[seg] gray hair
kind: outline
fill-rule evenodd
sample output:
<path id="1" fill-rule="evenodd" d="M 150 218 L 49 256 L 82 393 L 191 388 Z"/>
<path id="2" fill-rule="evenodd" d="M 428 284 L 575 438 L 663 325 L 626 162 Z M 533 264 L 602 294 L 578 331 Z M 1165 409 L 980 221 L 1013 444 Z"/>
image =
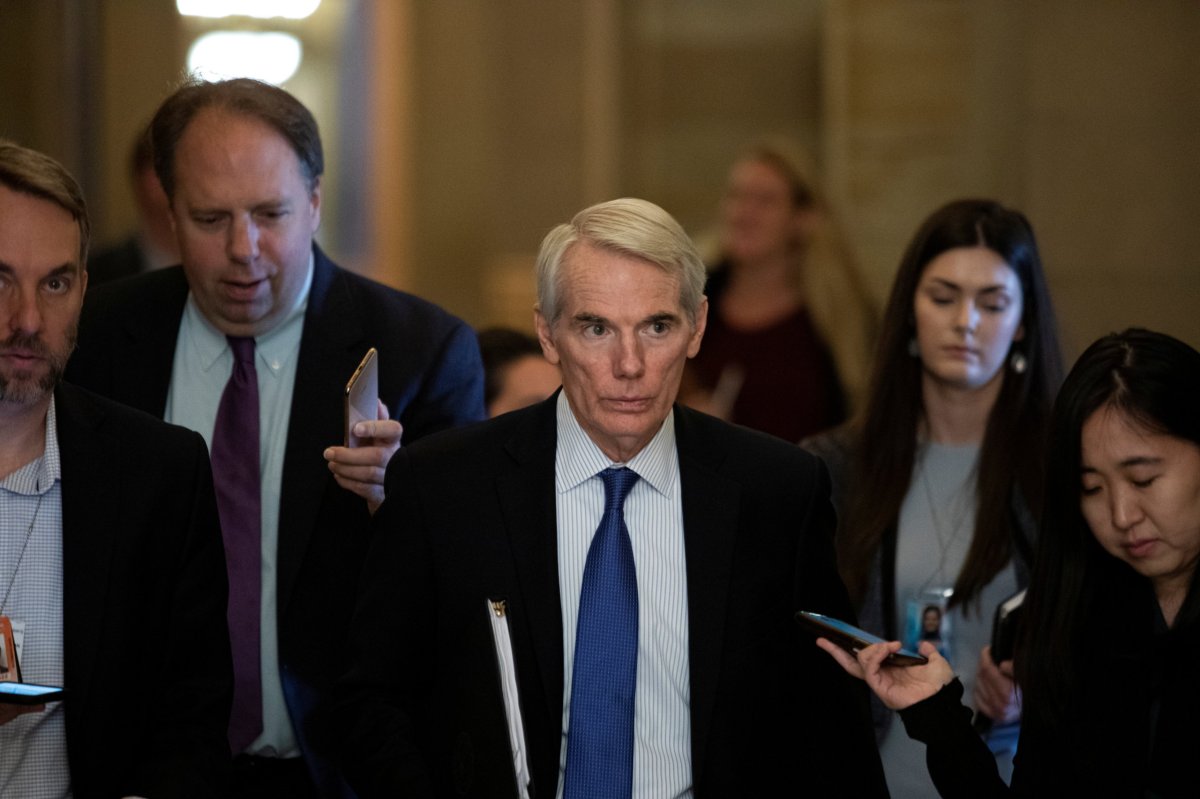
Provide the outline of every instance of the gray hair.
<path id="1" fill-rule="evenodd" d="M 561 268 L 571 247 L 580 243 L 647 261 L 680 278 L 680 304 L 694 325 L 702 301 L 706 277 L 705 267 L 692 241 L 674 218 L 659 206 L 641 199 L 622 198 L 591 206 L 577 213 L 570 222 L 556 226 L 544 238 L 536 261 L 538 308 L 551 324 L 561 316 Z"/>

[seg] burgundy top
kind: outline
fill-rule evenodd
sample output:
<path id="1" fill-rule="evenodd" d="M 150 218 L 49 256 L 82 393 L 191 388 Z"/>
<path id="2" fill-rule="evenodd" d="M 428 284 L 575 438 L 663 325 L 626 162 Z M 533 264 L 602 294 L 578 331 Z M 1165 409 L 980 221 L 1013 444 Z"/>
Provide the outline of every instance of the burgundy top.
<path id="1" fill-rule="evenodd" d="M 724 275 L 716 274 L 710 281 L 708 292 L 711 304 L 706 330 L 699 353 L 689 364 L 690 378 L 707 390 L 714 388 L 726 366 L 736 364 L 744 371 L 744 381 L 733 408 L 731 421 L 795 442 L 840 423 L 845 419 L 845 400 L 829 351 L 813 326 L 808 312 L 803 308 L 768 327 L 745 331 L 729 327 L 721 316 L 719 295 Z"/>

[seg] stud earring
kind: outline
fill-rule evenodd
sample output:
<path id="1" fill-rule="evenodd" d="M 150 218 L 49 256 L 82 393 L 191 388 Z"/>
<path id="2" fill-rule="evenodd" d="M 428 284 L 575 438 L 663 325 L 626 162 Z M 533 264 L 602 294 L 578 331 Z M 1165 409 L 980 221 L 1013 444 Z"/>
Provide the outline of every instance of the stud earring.
<path id="1" fill-rule="evenodd" d="M 1025 355 L 1018 350 L 1014 350 L 1010 356 L 1009 365 L 1012 371 L 1017 374 L 1024 374 L 1028 367 L 1028 361 Z"/>

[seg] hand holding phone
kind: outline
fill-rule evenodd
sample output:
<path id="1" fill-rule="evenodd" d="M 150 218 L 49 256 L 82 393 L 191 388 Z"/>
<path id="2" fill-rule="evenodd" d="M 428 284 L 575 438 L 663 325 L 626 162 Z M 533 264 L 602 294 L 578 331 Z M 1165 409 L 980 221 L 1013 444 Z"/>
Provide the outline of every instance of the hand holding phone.
<path id="1" fill-rule="evenodd" d="M 992 632 L 991 645 L 981 653 L 974 689 L 974 700 L 977 710 L 973 722 L 974 729 L 984 734 L 991 729 L 994 723 L 1009 724 L 1019 721 L 1021 716 L 1021 694 L 1012 675 L 1011 664 L 1016 643 L 1017 627 L 1022 617 L 1026 591 L 1023 589 L 1000 603 L 995 611 Z M 1006 664 L 1002 670 L 1001 664 Z"/>
<path id="2" fill-rule="evenodd" d="M 838 620 L 810 613 L 798 612 L 796 619 L 820 634 L 816 644 L 831 656 L 848 674 L 863 680 L 889 709 L 901 710 L 936 694 L 954 679 L 953 671 L 932 642 L 922 641 L 919 645 L 920 653 L 903 652 L 899 641 L 888 642 Z"/>
<path id="3" fill-rule="evenodd" d="M 372 514 L 384 500 L 384 484 L 387 466 L 391 458 L 400 447 L 403 429 L 399 421 L 389 419 L 388 409 L 379 398 L 379 381 L 376 349 L 371 348 L 351 377 L 345 389 L 345 446 L 327 446 L 323 454 L 336 481 L 343 488 L 364 498 Z M 367 428 L 364 439 L 354 435 L 356 425 Z"/>

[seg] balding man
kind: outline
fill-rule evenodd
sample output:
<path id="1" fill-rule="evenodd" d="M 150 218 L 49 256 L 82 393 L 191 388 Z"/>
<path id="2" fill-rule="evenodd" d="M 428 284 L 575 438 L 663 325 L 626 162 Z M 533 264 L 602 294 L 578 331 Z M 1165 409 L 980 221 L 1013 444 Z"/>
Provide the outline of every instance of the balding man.
<path id="1" fill-rule="evenodd" d="M 197 431 L 210 442 L 230 576 L 230 624 L 236 679 L 230 741 L 235 757 L 235 796 L 340 796 L 342 786 L 310 746 L 313 711 L 334 676 L 364 555 L 371 511 L 382 501 L 384 469 L 403 436 L 406 441 L 483 416 L 481 364 L 474 334 L 465 324 L 429 303 L 345 271 L 331 262 L 313 240 L 321 219 L 323 158 L 320 134 L 312 114 L 288 92 L 254 80 L 188 83 L 165 100 L 150 124 L 157 172 L 169 200 L 183 265 L 107 285 L 89 297 L 71 378 L 101 393 Z M 358 423 L 363 446 L 344 448 L 343 394 L 347 381 L 370 346 L 378 349 L 380 419 Z"/>

